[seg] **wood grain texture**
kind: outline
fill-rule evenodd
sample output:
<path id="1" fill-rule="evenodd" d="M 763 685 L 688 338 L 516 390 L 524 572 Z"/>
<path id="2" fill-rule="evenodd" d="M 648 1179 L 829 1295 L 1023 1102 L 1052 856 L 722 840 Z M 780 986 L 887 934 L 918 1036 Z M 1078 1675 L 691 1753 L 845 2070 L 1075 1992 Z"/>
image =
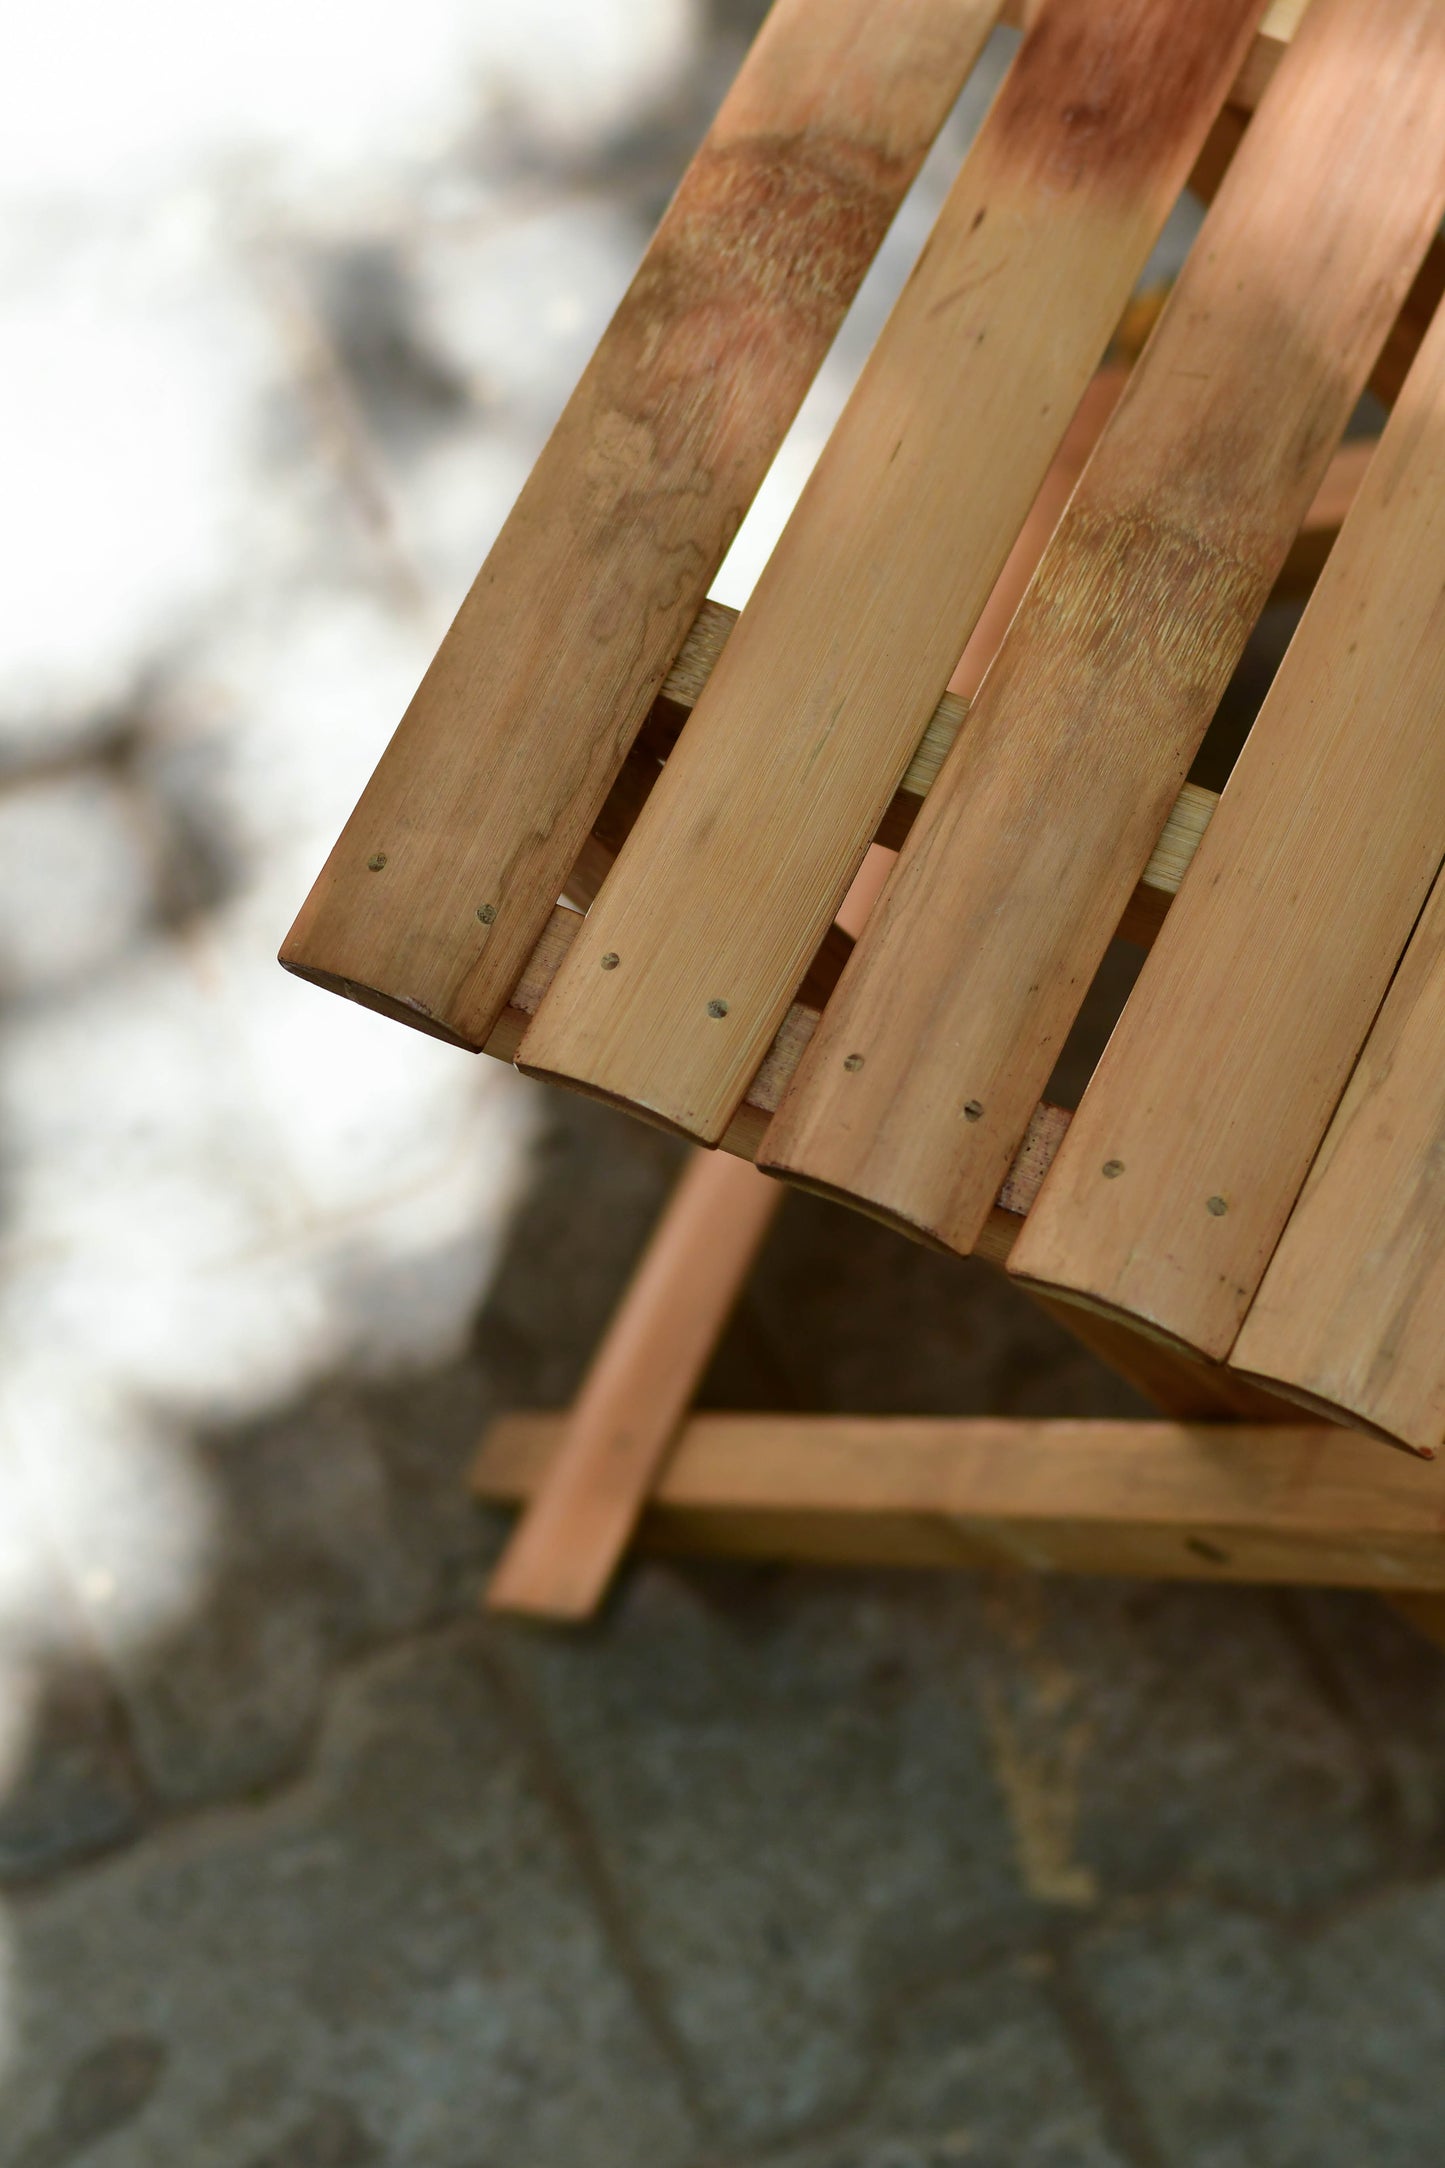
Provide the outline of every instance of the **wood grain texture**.
<path id="1" fill-rule="evenodd" d="M 1112 368 L 1101 371 L 1086 393 L 976 629 L 880 823 L 877 840 L 895 851 L 900 846 L 966 717 L 968 705 L 1027 586 L 1033 568 L 1082 471 L 1085 456 L 1122 389 L 1122 377 Z M 740 614 L 732 607 L 709 600 L 698 613 L 636 745 L 627 758 L 589 841 L 602 844 L 600 871 L 590 856 L 582 885 L 588 905 L 634 824 Z M 1312 589 L 1361 480 L 1377 440 L 1363 437 L 1340 446 L 1280 571 L 1271 599 L 1300 597 Z M 1217 795 L 1185 784 L 1157 848 L 1166 862 L 1176 853 L 1176 832 L 1193 831 Z M 1151 862 L 1140 881 L 1155 886 Z M 576 867 L 567 888 L 576 886 Z M 1176 880 L 1165 884 L 1171 896 Z"/>
<path id="2" fill-rule="evenodd" d="M 655 1479 L 787 1188 L 729 1156 L 695 1149 L 590 1366 L 560 1447 L 492 1576 L 486 1598 L 487 1608 L 577 1621 L 594 1613 L 614 1576 Z M 839 913 L 839 931 L 856 939 L 888 873 L 891 855 L 876 847 L 868 856 Z"/>
<path id="3" fill-rule="evenodd" d="M 1445 980 L 1445 879 L 1438 880 L 1234 1348 L 1232 1364 L 1276 1387 L 1343 1413 L 1422 1453 L 1433 1454 L 1445 1441 Z"/>
<path id="4" fill-rule="evenodd" d="M 1216 1361 L 1228 1356 L 1445 853 L 1445 319 L 1442 315 L 1427 340 L 1191 867 L 1084 1097 L 1010 1263 L 1016 1274 L 1147 1321 Z"/>
<path id="5" fill-rule="evenodd" d="M 1303 17 L 1308 0 L 1269 0 L 1256 34 L 1229 93 L 1229 104 L 1247 114 L 1257 103 Z M 1005 0 L 1000 20 L 1020 30 L 1029 27 L 1038 17 L 1046 0 Z"/>
<path id="6" fill-rule="evenodd" d="M 916 267 L 675 750 L 524 1043 L 521 1067 L 659 1115 L 681 1131 L 713 1143 L 724 1133 L 928 723 L 1251 34 L 1259 0 L 1202 0 L 1183 15 L 1166 0 L 1050 0 L 1007 75 Z"/>
<path id="7" fill-rule="evenodd" d="M 556 429 L 280 953 L 285 966 L 459 1043 L 479 1048 L 498 1017 L 719 564 L 892 218 L 997 15 L 997 0 L 778 0 Z"/>
<path id="8" fill-rule="evenodd" d="M 1445 11 L 1425 0 L 1314 0 L 1207 218 L 1151 342 L 1087 470 L 770 1130 L 761 1163 L 851 1197 L 953 1249 L 973 1247 L 1009 1161 L 1225 686 L 1438 220 L 1445 191 Z"/>
<path id="9" fill-rule="evenodd" d="M 688 1422 L 641 1525 L 640 1539 L 651 1546 L 785 1560 L 940 1567 L 1017 1566 L 1077 1572 L 1422 1590 L 1445 1588 L 1445 1468 L 1418 1463 L 1338 1429 L 1236 1424 L 902 1419 L 706 1415 Z M 540 1480 L 562 1427 L 559 1415 L 504 1416 L 489 1432 L 472 1478 L 478 1496 L 504 1504 L 524 1499 Z"/>
<path id="10" fill-rule="evenodd" d="M 694 1153 L 595 1356 L 542 1484 L 492 1575 L 486 1594 L 487 1609 L 574 1620 L 589 1617 L 603 1597 L 635 1527 L 650 1488 L 785 1190 L 727 1154 Z"/>

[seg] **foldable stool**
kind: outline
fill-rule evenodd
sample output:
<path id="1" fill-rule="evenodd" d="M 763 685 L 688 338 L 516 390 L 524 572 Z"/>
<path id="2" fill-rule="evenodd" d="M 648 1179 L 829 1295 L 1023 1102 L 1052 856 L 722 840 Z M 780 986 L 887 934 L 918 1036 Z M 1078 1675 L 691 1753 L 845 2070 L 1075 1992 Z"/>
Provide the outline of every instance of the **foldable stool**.
<path id="1" fill-rule="evenodd" d="M 1445 7 L 1417 0 L 1040 0 L 927 244 L 744 611 L 709 602 L 708 586 L 907 188 L 995 23 L 1002 0 L 778 0 L 612 322 L 281 952 L 287 968 L 421 1030 L 626 1108 L 706 1148 L 695 1157 L 571 1416 L 506 1418 L 484 1444 L 478 1491 L 530 1504 L 493 1585 L 499 1605 L 577 1617 L 595 1605 L 628 1539 L 784 1557 L 1034 1566 L 1445 1591 L 1445 933 L 1445 252 Z M 990 1258 L 1165 1411 L 1158 1423 L 687 1416 L 701 1370 L 787 1182 L 839 1199 L 942 1251 Z M 1308 607 L 1221 798 L 1187 776 L 1258 615 L 1282 583 L 1313 583 Z M 1121 931 L 1150 954 L 1077 1109 L 1040 1099 L 1108 944 Z M 1212 204 L 1139 359 L 1109 351 L 1167 213 L 1187 185 Z M 1392 409 L 1377 445 L 1340 445 L 1367 386 Z"/>

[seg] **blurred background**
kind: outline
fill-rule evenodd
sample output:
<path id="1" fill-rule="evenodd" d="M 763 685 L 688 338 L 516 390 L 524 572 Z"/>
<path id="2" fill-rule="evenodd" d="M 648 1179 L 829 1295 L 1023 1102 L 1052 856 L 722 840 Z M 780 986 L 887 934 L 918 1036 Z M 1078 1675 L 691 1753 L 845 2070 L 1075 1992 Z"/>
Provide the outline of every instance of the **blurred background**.
<path id="1" fill-rule="evenodd" d="M 491 1412 L 567 1400 L 679 1163 L 670 1141 L 287 980 L 273 953 L 589 353 L 763 11 L 759 0 L 248 0 L 47 0 L 0 30 L 0 1109 L 0 2168 L 703 2168 L 932 2168 L 963 2160 L 1022 2168 L 1380 2168 L 1436 2158 L 1445 2013 L 1445 1695 L 1438 1658 L 1366 1598 L 653 1566 L 634 1570 L 599 1626 L 568 1638 L 482 1624 L 475 1599 L 503 1530 L 467 1504 L 465 1468 Z M 1005 1287 L 810 1198 L 791 1199 L 706 1384 L 711 1405 L 922 1413 L 1129 1412 L 1131 1396 Z M 1012 45 L 1000 33 L 920 180 L 715 590 L 741 603 L 914 254 Z M 1082 1077 L 1134 968 L 1115 955 L 1070 1060 Z M 1235 708 L 1246 714 L 1288 626 L 1270 624 L 1243 669 Z M 1176 264 L 1192 226 L 1181 212 L 1150 275 Z"/>

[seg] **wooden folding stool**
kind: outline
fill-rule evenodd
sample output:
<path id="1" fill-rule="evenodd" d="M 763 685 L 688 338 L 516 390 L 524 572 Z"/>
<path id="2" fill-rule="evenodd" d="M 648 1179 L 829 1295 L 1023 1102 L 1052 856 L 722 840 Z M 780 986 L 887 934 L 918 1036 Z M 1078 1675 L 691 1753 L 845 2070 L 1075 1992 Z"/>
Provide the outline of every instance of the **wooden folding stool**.
<path id="1" fill-rule="evenodd" d="M 1445 8 L 1423 0 L 1041 0 L 923 252 L 745 610 L 709 602 L 708 585 L 899 203 L 1002 9 L 1001 0 L 778 0 L 600 346 L 281 952 L 288 968 L 422 1030 L 629 1109 L 707 1148 L 695 1158 L 572 1416 L 505 1419 L 484 1447 L 479 1492 L 531 1503 L 494 1586 L 498 1604 L 576 1617 L 594 1606 L 631 1534 L 738 1553 L 946 1564 L 1000 1558 L 1062 1568 L 1445 1590 L 1445 1044 L 1445 311 Z M 786 1183 L 834 1196 L 941 1250 L 992 1258 L 1171 1418 L 1139 1424 L 687 1416 L 692 1389 Z M 1282 584 L 1314 583 L 1303 619 L 1221 798 L 1188 780 L 1203 736 L 1263 607 Z M 1040 1097 L 1107 946 L 1121 930 L 1151 953 L 1077 1110 Z M 1170 207 L 1189 184 L 1212 206 L 1140 358 L 1101 365 Z M 1393 410 L 1377 446 L 1340 444 L 1367 386 Z"/>

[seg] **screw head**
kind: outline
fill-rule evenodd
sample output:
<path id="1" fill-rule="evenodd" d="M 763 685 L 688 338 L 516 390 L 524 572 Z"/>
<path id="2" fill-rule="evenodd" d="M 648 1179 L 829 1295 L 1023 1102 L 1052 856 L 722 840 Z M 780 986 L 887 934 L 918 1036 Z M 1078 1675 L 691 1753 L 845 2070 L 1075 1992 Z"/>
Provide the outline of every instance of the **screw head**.
<path id="1" fill-rule="evenodd" d="M 1124 1163 L 1117 1159 L 1110 1159 L 1104 1163 L 1101 1170 L 1104 1178 L 1115 1179 L 1124 1172 Z"/>
<path id="2" fill-rule="evenodd" d="M 707 1003 L 707 1013 L 711 1018 L 720 1019 L 728 1015 L 728 1004 L 724 999 L 714 998 Z"/>
<path id="3" fill-rule="evenodd" d="M 367 862 L 368 870 L 375 872 L 382 870 L 387 862 L 387 855 L 383 852 L 378 852 L 370 856 Z"/>
<path id="4" fill-rule="evenodd" d="M 981 1119 L 984 1112 L 983 1105 L 974 1098 L 965 1103 L 963 1110 L 964 1116 L 968 1122 L 973 1123 Z"/>
<path id="5" fill-rule="evenodd" d="M 844 1057 L 843 1066 L 846 1071 L 855 1072 L 861 1069 L 864 1064 L 864 1056 L 860 1053 L 854 1052 Z"/>
<path id="6" fill-rule="evenodd" d="M 607 972 L 618 967 L 619 957 L 616 952 L 606 952 L 600 959 L 600 968 Z"/>
<path id="7" fill-rule="evenodd" d="M 497 917 L 497 907 L 493 904 L 488 903 L 478 908 L 476 914 L 477 919 L 484 925 L 491 925 Z"/>
<path id="8" fill-rule="evenodd" d="M 1224 1216 L 1228 1209 L 1227 1201 L 1221 1196 L 1215 1194 L 1207 1200 L 1206 1209 L 1212 1216 L 1219 1217 Z"/>

